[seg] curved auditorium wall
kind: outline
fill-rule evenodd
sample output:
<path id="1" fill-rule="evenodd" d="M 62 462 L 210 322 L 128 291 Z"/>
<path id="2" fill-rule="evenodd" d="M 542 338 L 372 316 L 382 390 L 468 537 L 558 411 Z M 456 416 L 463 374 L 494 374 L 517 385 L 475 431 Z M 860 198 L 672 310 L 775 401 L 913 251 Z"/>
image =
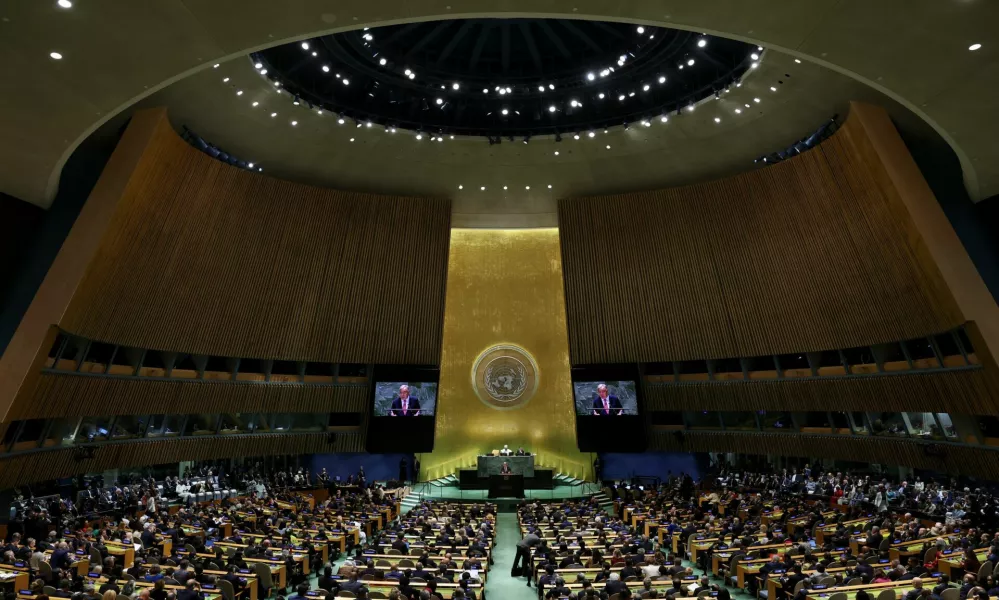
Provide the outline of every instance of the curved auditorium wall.
<path id="1" fill-rule="evenodd" d="M 447 199 L 399 197 L 339 191 L 274 179 L 224 164 L 186 144 L 170 127 L 160 127 L 138 162 L 84 276 L 59 325 L 70 333 L 109 343 L 200 354 L 333 362 L 439 364 L 450 225 L 450 203 Z"/>
<path id="2" fill-rule="evenodd" d="M 677 188 L 611 196 L 564 199 L 558 205 L 572 364 L 647 362 L 760 356 L 862 346 L 923 336 L 952 329 L 966 321 L 937 268 L 885 168 L 874 153 L 860 120 L 851 114 L 839 131 L 814 149 L 781 163 L 723 180 Z"/>

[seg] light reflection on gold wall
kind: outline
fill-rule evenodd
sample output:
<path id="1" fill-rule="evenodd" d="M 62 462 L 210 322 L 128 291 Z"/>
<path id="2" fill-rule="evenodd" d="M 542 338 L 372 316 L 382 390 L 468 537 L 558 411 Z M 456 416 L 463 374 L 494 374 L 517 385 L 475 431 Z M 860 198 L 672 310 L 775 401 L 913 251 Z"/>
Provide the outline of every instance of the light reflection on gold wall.
<path id="1" fill-rule="evenodd" d="M 509 444 L 513 449 L 521 445 L 537 454 L 537 465 L 582 478 L 591 478 L 590 457 L 577 449 L 569 363 L 565 305 L 558 233 L 556 229 L 493 230 L 479 229 L 454 229 L 451 236 L 435 446 L 434 452 L 421 456 L 422 478 L 431 479 L 451 474 L 462 468 L 475 468 L 477 455 Z M 513 344 L 531 353 L 539 367 L 538 391 L 524 406 L 499 411 L 479 400 L 472 386 L 471 369 L 479 353 L 496 344 Z"/>

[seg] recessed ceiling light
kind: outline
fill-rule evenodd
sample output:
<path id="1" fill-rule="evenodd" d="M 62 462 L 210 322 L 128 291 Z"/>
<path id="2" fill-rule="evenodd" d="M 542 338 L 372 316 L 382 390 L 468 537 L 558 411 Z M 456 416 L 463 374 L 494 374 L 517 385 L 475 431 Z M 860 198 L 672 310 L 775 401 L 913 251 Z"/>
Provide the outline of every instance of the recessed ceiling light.
<path id="1" fill-rule="evenodd" d="M 454 140 L 455 138 L 455 136 L 450 134 L 449 139 Z"/>
<path id="2" fill-rule="evenodd" d="M 339 118 L 338 120 L 338 124 L 343 125 L 345 122 L 346 121 L 342 118 Z"/>
<path id="3" fill-rule="evenodd" d="M 591 72 L 587 74 L 587 78 L 590 82 L 591 81 L 595 80 L 596 77 L 594 73 Z"/>
<path id="4" fill-rule="evenodd" d="M 605 98 L 605 94 L 604 93 L 600 93 L 598 96 L 599 99 L 603 99 Z"/>
<path id="5" fill-rule="evenodd" d="M 511 87 L 507 87 L 506 90 L 507 93 L 512 93 L 512 89 Z"/>
<path id="6" fill-rule="evenodd" d="M 443 103 L 443 99 L 441 98 L 437 98 L 436 100 L 436 104 L 438 105 L 442 105 Z"/>
<path id="7" fill-rule="evenodd" d="M 412 80 L 415 79 L 416 74 L 415 73 L 411 73 L 407 76 Z"/>
<path id="8" fill-rule="evenodd" d="M 365 126 L 369 128 L 372 127 L 372 122 L 368 121 L 369 122 L 366 122 Z"/>
<path id="9" fill-rule="evenodd" d="M 555 85 L 553 84 L 549 84 L 549 88 L 550 90 L 554 90 L 555 89 Z"/>
<path id="10" fill-rule="evenodd" d="M 254 168 L 254 163 L 250 162 L 252 163 L 248 163 L 248 168 Z"/>
<path id="11" fill-rule="evenodd" d="M 664 123 L 668 122 L 668 117 L 664 115 L 660 119 L 662 123 Z"/>
<path id="12" fill-rule="evenodd" d="M 417 134 L 416 137 L 417 140 L 422 140 L 422 134 Z"/>
<path id="13" fill-rule="evenodd" d="M 308 50 L 309 48 L 310 47 L 308 42 L 303 42 L 302 41 L 301 46 L 303 50 Z"/>
<path id="14" fill-rule="evenodd" d="M 349 138 L 351 139 L 348 141 L 353 142 L 355 141 L 355 138 Z"/>
<path id="15" fill-rule="evenodd" d="M 463 189 L 463 185 L 459 185 L 458 188 L 459 190 Z"/>
<path id="16" fill-rule="evenodd" d="M 983 44 L 977 43 L 972 44 L 968 47 L 969 51 L 975 51 L 981 48 Z"/>
<path id="17" fill-rule="evenodd" d="M 694 59 L 689 59 L 687 62 L 688 67 L 689 66 L 693 66 L 695 64 L 695 60 Z"/>
<path id="18" fill-rule="evenodd" d="M 753 99 L 755 103 L 759 103 L 761 102 L 760 98 L 757 97 Z"/>
<path id="19" fill-rule="evenodd" d="M 325 65 L 323 65 L 322 68 L 323 71 L 327 73 L 331 70 L 330 69 L 329 66 Z"/>
<path id="20" fill-rule="evenodd" d="M 773 86 L 770 87 L 770 88 L 772 92 L 776 92 L 777 90 L 777 88 Z"/>
<path id="21" fill-rule="evenodd" d="M 508 189 L 508 186 L 503 186 L 503 189 L 506 190 Z"/>
<path id="22" fill-rule="evenodd" d="M 295 106 L 299 106 L 300 105 L 300 101 L 296 98 L 293 102 L 294 107 Z"/>
<path id="23" fill-rule="evenodd" d="M 645 30 L 646 29 L 642 26 L 638 26 L 637 28 L 637 32 L 640 34 L 644 34 Z"/>
<path id="24" fill-rule="evenodd" d="M 644 121 L 642 121 L 642 125 L 646 127 L 650 127 L 651 126 L 651 122 L 646 120 Z"/>
<path id="25" fill-rule="evenodd" d="M 545 87 L 543 85 L 539 85 L 538 88 L 539 92 L 543 92 L 545 91 Z"/>
<path id="26" fill-rule="evenodd" d="M 317 56 L 317 52 L 313 51 L 312 54 L 313 57 L 316 57 Z"/>
<path id="27" fill-rule="evenodd" d="M 548 189 L 552 189 L 552 185 L 550 184 L 546 187 L 548 187 Z"/>
<path id="28" fill-rule="evenodd" d="M 556 112 L 557 108 L 555 105 L 551 105 L 550 107 L 549 105 L 549 112 L 553 113 Z"/>
<path id="29" fill-rule="evenodd" d="M 528 184 L 526 187 L 525 185 L 525 190 L 530 190 L 530 186 Z"/>
<path id="30" fill-rule="evenodd" d="M 317 109 L 316 111 L 318 115 L 322 115 L 323 113 L 322 109 Z"/>
<path id="31" fill-rule="evenodd" d="M 695 105 L 691 104 L 689 105 L 688 105 L 687 109 L 689 112 L 693 112 L 695 109 Z"/>
<path id="32" fill-rule="evenodd" d="M 242 89 L 237 91 L 237 96 L 241 96 L 243 93 Z"/>
<path id="33" fill-rule="evenodd" d="M 554 151 L 554 155 L 557 156 L 560 154 L 559 151 Z"/>
<path id="34" fill-rule="evenodd" d="M 758 67 L 759 63 L 758 62 L 754 62 L 749 66 L 753 69 L 755 69 Z"/>
<path id="35" fill-rule="evenodd" d="M 485 191 L 486 187 L 485 186 L 481 186 L 480 189 L 481 191 Z"/>
<path id="36" fill-rule="evenodd" d="M 611 149 L 611 146 L 610 145 L 606 145 L 606 149 L 609 150 Z"/>
<path id="37" fill-rule="evenodd" d="M 698 47 L 702 48 L 706 47 L 707 43 L 707 39 L 702 38 L 698 40 L 697 45 Z"/>
<path id="38" fill-rule="evenodd" d="M 349 85 L 349 81 L 347 78 L 343 78 L 342 81 L 343 85 Z"/>
<path id="39" fill-rule="evenodd" d="M 649 91 L 650 87 L 647 83 L 646 85 L 643 86 L 643 91 Z"/>
<path id="40" fill-rule="evenodd" d="M 741 114 L 742 110 L 739 108 L 737 108 L 733 111 L 737 114 Z"/>
<path id="41" fill-rule="evenodd" d="M 591 131 L 588 133 L 588 137 L 592 138 L 595 137 L 595 132 Z"/>
<path id="42" fill-rule="evenodd" d="M 260 71 L 261 76 L 262 75 L 266 75 L 268 71 L 267 69 L 264 69 Z"/>
<path id="43" fill-rule="evenodd" d="M 213 68 L 219 68 L 220 64 L 218 63 L 217 63 L 213 65 Z"/>
<path id="44" fill-rule="evenodd" d="M 801 64 L 802 61 L 799 59 L 795 59 L 795 63 L 800 64 Z"/>
<path id="45" fill-rule="evenodd" d="M 254 101 L 252 104 L 253 107 L 255 107 L 259 105 L 259 103 L 258 101 Z"/>
<path id="46" fill-rule="evenodd" d="M 272 112 L 270 116 L 273 118 L 277 116 L 279 114 L 276 112 Z"/>
<path id="47" fill-rule="evenodd" d="M 223 83 L 225 83 L 229 82 L 230 78 L 229 77 L 225 77 L 223 80 Z"/>
<path id="48" fill-rule="evenodd" d="M 387 59 L 383 58 L 382 57 L 379 61 L 379 63 L 381 66 L 385 66 L 387 63 Z"/>
<path id="49" fill-rule="evenodd" d="M 715 117 L 714 120 L 716 123 L 720 123 L 721 121 L 722 120 L 718 117 Z"/>
<path id="50" fill-rule="evenodd" d="M 570 102 L 570 106 L 574 107 L 578 107 L 579 105 L 578 101 L 574 99 L 573 98 Z"/>
<path id="51" fill-rule="evenodd" d="M 743 105 L 748 109 L 749 108 L 751 108 L 751 105 L 747 103 Z"/>
<path id="52" fill-rule="evenodd" d="M 751 54 L 751 58 L 754 62 L 755 61 L 759 60 L 759 56 L 757 53 L 753 53 Z"/>
<path id="53" fill-rule="evenodd" d="M 71 8 L 73 3 L 69 0 L 58 0 L 57 4 L 62 8 L 67 9 Z"/>
<path id="54" fill-rule="evenodd" d="M 51 58 L 56 60 L 60 60 L 64 57 L 61 53 L 57 52 L 51 52 L 50 55 Z"/>
<path id="55" fill-rule="evenodd" d="M 255 65 L 255 67 L 258 71 L 259 70 L 263 67 L 262 63 L 257 62 Z"/>
<path id="56" fill-rule="evenodd" d="M 261 168 L 260 166 L 258 169 L 258 172 L 262 172 L 263 170 L 262 166 Z"/>
<path id="57" fill-rule="evenodd" d="M 460 84 L 456 82 L 452 84 L 452 89 L 457 91 L 460 87 Z"/>
<path id="58" fill-rule="evenodd" d="M 577 134 L 575 134 L 574 137 L 575 140 L 579 140 L 580 138 L 581 137 Z"/>
<path id="59" fill-rule="evenodd" d="M 625 95 L 621 94 L 623 95 L 619 95 L 619 101 L 624 101 L 625 99 Z"/>
<path id="60" fill-rule="evenodd" d="M 291 125 L 293 126 L 297 126 L 298 122 L 296 121 L 291 121 Z"/>
<path id="61" fill-rule="evenodd" d="M 664 84 L 666 81 L 666 77 L 664 76 L 660 76 L 658 80 L 660 84 Z"/>
<path id="62" fill-rule="evenodd" d="M 504 108 L 501 112 L 503 115 L 507 115 L 508 113 L 508 109 Z"/>

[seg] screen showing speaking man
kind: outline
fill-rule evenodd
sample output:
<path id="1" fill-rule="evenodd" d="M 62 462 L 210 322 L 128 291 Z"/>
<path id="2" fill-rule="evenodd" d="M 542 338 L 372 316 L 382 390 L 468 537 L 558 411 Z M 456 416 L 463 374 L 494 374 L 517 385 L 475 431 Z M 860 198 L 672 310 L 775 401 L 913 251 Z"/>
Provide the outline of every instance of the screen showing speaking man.
<path id="1" fill-rule="evenodd" d="M 608 416 L 637 415 L 637 402 L 636 383 L 632 381 L 597 381 L 593 382 L 574 382 L 576 411 L 578 415 L 597 416 Z"/>
<path id="2" fill-rule="evenodd" d="M 428 382 L 376 382 L 374 416 L 407 417 L 432 416 L 435 411 L 437 384 Z"/>

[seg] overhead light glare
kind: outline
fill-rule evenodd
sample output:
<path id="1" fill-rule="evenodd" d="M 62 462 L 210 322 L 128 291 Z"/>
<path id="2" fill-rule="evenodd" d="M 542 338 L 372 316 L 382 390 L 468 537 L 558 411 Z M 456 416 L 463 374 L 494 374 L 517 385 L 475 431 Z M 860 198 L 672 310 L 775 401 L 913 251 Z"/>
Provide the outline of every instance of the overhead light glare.
<path id="1" fill-rule="evenodd" d="M 330 69 L 329 66 L 325 65 L 323 65 L 322 68 L 323 71 L 327 73 L 331 70 Z"/>
<path id="2" fill-rule="evenodd" d="M 795 63 L 800 64 L 801 64 L 802 61 L 799 59 L 795 59 Z"/>
<path id="3" fill-rule="evenodd" d="M 692 58 L 687 61 L 687 66 L 693 66 L 695 63 L 695 59 Z"/>
<path id="4" fill-rule="evenodd" d="M 436 104 L 438 105 L 442 105 L 443 103 L 443 99 L 441 98 L 437 98 L 436 100 Z"/>
<path id="5" fill-rule="evenodd" d="M 968 49 L 970 51 L 976 51 L 982 47 L 982 44 L 978 43 L 973 43 L 975 44 L 970 45 Z"/>
<path id="6" fill-rule="evenodd" d="M 662 123 L 666 123 L 668 122 L 668 118 L 666 115 L 662 115 L 660 119 Z"/>
<path id="7" fill-rule="evenodd" d="M 660 76 L 658 80 L 658 81 L 660 84 L 664 84 L 666 81 L 666 77 L 664 76 Z"/>
<path id="8" fill-rule="evenodd" d="M 452 84 L 452 89 L 456 91 L 459 90 L 460 86 L 460 84 L 456 82 Z"/>
<path id="9" fill-rule="evenodd" d="M 697 43 L 698 48 L 705 48 L 707 44 L 707 40 L 704 38 L 700 38 Z"/>
<path id="10" fill-rule="evenodd" d="M 383 58 L 382 57 L 379 61 L 379 63 L 381 66 L 385 66 L 387 63 L 387 59 Z"/>
<path id="11" fill-rule="evenodd" d="M 293 120 L 292 122 L 291 120 L 291 125 L 293 126 L 297 126 L 298 122 Z"/>
<path id="12" fill-rule="evenodd" d="M 754 62 L 755 61 L 759 60 L 759 56 L 757 53 L 753 53 L 751 54 L 751 58 Z"/>
<path id="13" fill-rule="evenodd" d="M 310 47 L 308 42 L 302 42 L 301 45 L 302 49 L 305 50 L 309 50 Z"/>
<path id="14" fill-rule="evenodd" d="M 715 117 L 714 120 L 716 123 L 720 123 L 721 121 L 722 120 L 718 117 Z"/>
<path id="15" fill-rule="evenodd" d="M 555 105 L 551 105 L 550 107 L 549 105 L 549 112 L 553 113 L 556 112 L 557 108 Z"/>
<path id="16" fill-rule="evenodd" d="M 647 84 L 643 86 L 643 91 L 647 92 L 648 91 L 650 90 L 650 86 Z"/>
<path id="17" fill-rule="evenodd" d="M 640 34 L 644 34 L 645 30 L 646 29 L 642 26 L 638 26 L 637 29 L 637 33 Z"/>
<path id="18" fill-rule="evenodd" d="M 504 115 L 508 115 L 508 109 L 505 108 L 500 112 Z"/>
<path id="19" fill-rule="evenodd" d="M 263 66 L 262 63 L 258 62 L 255 65 L 255 69 L 260 70 L 262 67 Z"/>

